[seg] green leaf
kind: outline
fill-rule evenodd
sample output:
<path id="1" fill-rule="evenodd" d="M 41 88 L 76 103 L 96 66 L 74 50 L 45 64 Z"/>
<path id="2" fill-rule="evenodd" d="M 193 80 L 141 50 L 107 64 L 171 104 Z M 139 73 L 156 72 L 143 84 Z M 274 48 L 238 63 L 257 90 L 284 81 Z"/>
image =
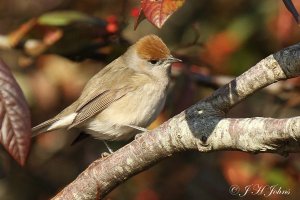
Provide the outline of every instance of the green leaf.
<path id="1" fill-rule="evenodd" d="M 77 21 L 93 21 L 93 18 L 92 18 L 85 14 L 80 12 L 74 11 L 54 11 L 56 12 L 51 12 L 43 14 L 43 15 L 38 18 L 38 23 L 42 25 L 59 26 L 64 26 Z"/>
<path id="2" fill-rule="evenodd" d="M 265 173 L 265 177 L 269 184 L 273 184 L 273 185 L 277 184 L 282 187 L 287 188 L 291 185 L 291 181 L 290 180 L 284 171 L 280 169 L 273 169 Z"/>

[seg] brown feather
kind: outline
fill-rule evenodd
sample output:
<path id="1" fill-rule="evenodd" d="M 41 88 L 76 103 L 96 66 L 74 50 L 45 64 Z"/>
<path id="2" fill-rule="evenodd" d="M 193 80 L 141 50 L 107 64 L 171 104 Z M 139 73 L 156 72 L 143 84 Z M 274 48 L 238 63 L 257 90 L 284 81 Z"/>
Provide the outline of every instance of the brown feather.
<path id="1" fill-rule="evenodd" d="M 89 119 L 98 113 L 102 111 L 108 107 L 114 102 L 118 100 L 124 96 L 125 95 L 132 89 L 129 88 L 121 88 L 123 89 L 115 90 L 109 90 L 104 92 L 100 94 L 96 97 L 92 99 L 84 105 L 78 110 L 75 111 L 78 113 L 76 117 L 72 123 L 68 128 L 69 129 L 75 127 Z"/>
<path id="2" fill-rule="evenodd" d="M 33 131 L 32 137 L 34 137 L 40 134 L 41 133 L 47 132 L 47 128 L 54 123 L 60 120 L 58 119 L 60 118 L 53 118 L 51 119 L 50 119 L 32 128 L 32 133 Z"/>
<path id="3" fill-rule="evenodd" d="M 164 59 L 170 56 L 170 51 L 168 48 L 164 43 L 158 36 L 154 35 L 149 35 L 140 39 L 136 44 L 136 49 L 139 57 L 144 59 L 148 60 Z"/>

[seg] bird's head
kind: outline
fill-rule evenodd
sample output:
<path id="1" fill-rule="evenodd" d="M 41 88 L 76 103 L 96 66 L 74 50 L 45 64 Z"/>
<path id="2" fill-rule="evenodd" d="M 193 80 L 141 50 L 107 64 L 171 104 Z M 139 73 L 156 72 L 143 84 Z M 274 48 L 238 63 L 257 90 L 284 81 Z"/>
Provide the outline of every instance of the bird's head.
<path id="1" fill-rule="evenodd" d="M 151 75 L 157 75 L 165 73 L 170 71 L 170 67 L 172 63 L 177 62 L 181 62 L 181 60 L 174 58 L 171 54 L 169 49 L 159 37 L 155 35 L 149 35 L 140 39 L 133 45 L 129 48 L 126 54 L 127 59 L 127 65 L 134 70 L 139 72 L 144 73 Z"/>

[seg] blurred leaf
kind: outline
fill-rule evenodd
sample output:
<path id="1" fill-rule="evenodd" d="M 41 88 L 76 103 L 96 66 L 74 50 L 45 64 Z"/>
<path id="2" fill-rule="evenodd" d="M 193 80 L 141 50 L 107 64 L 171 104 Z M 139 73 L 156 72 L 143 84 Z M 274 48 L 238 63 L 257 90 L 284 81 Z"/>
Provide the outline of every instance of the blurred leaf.
<path id="1" fill-rule="evenodd" d="M 9 37 L 5 35 L 0 35 L 0 48 L 3 49 L 7 49 L 11 48 L 11 44 L 10 43 Z"/>
<path id="2" fill-rule="evenodd" d="M 291 92 L 289 95 L 289 97 L 286 104 L 288 107 L 295 107 L 299 105 L 300 104 L 300 100 L 299 91 L 295 91 L 297 92 Z"/>
<path id="3" fill-rule="evenodd" d="M 43 41 L 44 43 L 48 45 L 52 45 L 57 41 L 62 38 L 63 34 L 63 31 L 59 29 L 57 29 L 51 30 L 51 29 L 47 31 L 44 36 Z"/>
<path id="4" fill-rule="evenodd" d="M 37 21 L 35 18 L 34 18 L 21 25 L 18 29 L 9 34 L 9 39 L 10 45 L 11 47 L 15 47 L 26 34 L 36 25 Z"/>
<path id="5" fill-rule="evenodd" d="M 257 22 L 255 20 L 253 16 L 249 15 L 244 15 L 242 16 L 238 16 L 240 17 L 234 20 L 233 20 L 227 28 L 227 31 L 233 36 L 231 37 L 235 37 L 237 42 L 240 44 L 244 42 L 252 36 L 255 31 L 255 26 Z M 242 30 L 244 31 L 241 31 Z"/>
<path id="6" fill-rule="evenodd" d="M 284 171 L 285 170 L 277 169 L 272 169 L 270 170 L 269 170 L 264 173 L 262 173 L 262 177 L 263 175 L 266 180 L 267 180 L 269 184 L 273 184 L 275 185 L 277 184 L 282 187 L 287 188 L 291 185 L 291 181 L 290 179 Z"/>
<path id="7" fill-rule="evenodd" d="M 222 163 L 222 169 L 225 177 L 229 184 L 236 184 L 240 186 L 245 186 L 251 184 L 266 184 L 265 180 L 258 176 L 257 175 L 257 169 L 253 164 L 252 166 L 253 160 L 254 162 L 253 157 L 250 156 L 246 154 L 238 152 L 228 152 L 223 155 L 221 163 Z"/>
<path id="8" fill-rule="evenodd" d="M 275 36 L 280 44 L 290 44 L 293 39 L 293 37 L 291 37 L 298 29 L 297 25 L 296 27 L 294 21 L 287 9 L 282 5 L 278 8 L 278 13 L 274 18 L 273 24 L 270 24 L 269 29 L 270 29 L 269 32 Z M 296 6 L 299 6 L 299 2 L 296 2 Z M 275 29 L 276 31 L 273 30 Z"/>
<path id="9" fill-rule="evenodd" d="M 185 0 L 159 0 L 155 1 L 151 0 L 142 0 L 141 3 L 141 10 L 144 14 L 147 19 L 155 26 L 159 28 L 161 28 L 169 17 L 179 8 L 182 6 Z M 140 13 L 135 26 L 136 28 L 142 19 L 143 17 L 140 18 L 141 14 L 141 11 Z"/>
<path id="10" fill-rule="evenodd" d="M 8 68 L 4 62 L 0 60 L 0 83 L 1 87 L 0 92 L 0 122 L 1 126 L 0 141 L 6 150 L 11 154 L 14 159 L 22 165 L 24 165 L 29 151 L 31 138 L 31 126 L 30 113 L 23 94 L 19 86 Z"/>
<path id="11" fill-rule="evenodd" d="M 206 62 L 210 64 L 216 72 L 226 73 L 228 70 L 227 66 L 225 64 L 229 58 L 231 54 L 237 50 L 240 45 L 240 44 L 237 38 L 233 36 L 232 32 L 226 30 L 226 31 L 221 32 L 214 35 L 207 41 L 206 45 L 206 49 L 203 53 L 203 58 Z"/>
<path id="12" fill-rule="evenodd" d="M 154 192 L 156 191 L 149 189 L 145 189 L 147 190 L 140 191 L 135 198 L 135 200 L 159 200 L 159 196 L 158 196 L 157 192 Z"/>
<path id="13" fill-rule="evenodd" d="M 46 13 L 38 18 L 38 23 L 42 25 L 60 26 L 64 26 L 77 21 L 93 21 L 93 18 L 92 18 L 87 15 L 80 12 L 74 11 L 54 11 L 56 12 L 52 12 Z"/>
<path id="14" fill-rule="evenodd" d="M 30 39 L 25 42 L 24 47 L 26 53 L 31 56 L 37 56 L 43 53 L 47 48 L 47 46 L 43 41 L 34 39 Z"/>
<path id="15" fill-rule="evenodd" d="M 34 57 L 35 56 L 37 56 L 43 53 L 50 47 L 63 37 L 63 31 L 59 29 L 55 28 L 45 28 L 45 31 L 43 36 L 43 40 L 37 39 L 29 39 L 25 41 L 24 45 L 24 49 L 26 53 L 27 54 Z"/>

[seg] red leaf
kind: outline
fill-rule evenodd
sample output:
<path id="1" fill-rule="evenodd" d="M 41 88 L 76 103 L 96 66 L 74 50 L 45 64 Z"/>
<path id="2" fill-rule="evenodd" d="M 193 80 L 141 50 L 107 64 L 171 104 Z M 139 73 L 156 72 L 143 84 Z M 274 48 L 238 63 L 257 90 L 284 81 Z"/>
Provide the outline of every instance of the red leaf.
<path id="1" fill-rule="evenodd" d="M 141 8 L 139 11 L 139 13 L 134 25 L 134 30 L 136 30 L 136 29 L 141 22 L 145 19 L 146 19 L 144 12 L 143 12 Z"/>
<path id="2" fill-rule="evenodd" d="M 159 28 L 161 28 L 166 21 L 176 10 L 182 6 L 185 0 L 142 0 L 141 3 L 141 9 L 148 20 L 149 21 L 154 25 Z"/>
<path id="3" fill-rule="evenodd" d="M 0 59 L 0 141 L 6 150 L 10 153 L 13 158 L 23 166 L 24 165 L 29 151 L 31 138 L 31 126 L 30 113 L 23 94 L 20 88 L 6 64 Z"/>

